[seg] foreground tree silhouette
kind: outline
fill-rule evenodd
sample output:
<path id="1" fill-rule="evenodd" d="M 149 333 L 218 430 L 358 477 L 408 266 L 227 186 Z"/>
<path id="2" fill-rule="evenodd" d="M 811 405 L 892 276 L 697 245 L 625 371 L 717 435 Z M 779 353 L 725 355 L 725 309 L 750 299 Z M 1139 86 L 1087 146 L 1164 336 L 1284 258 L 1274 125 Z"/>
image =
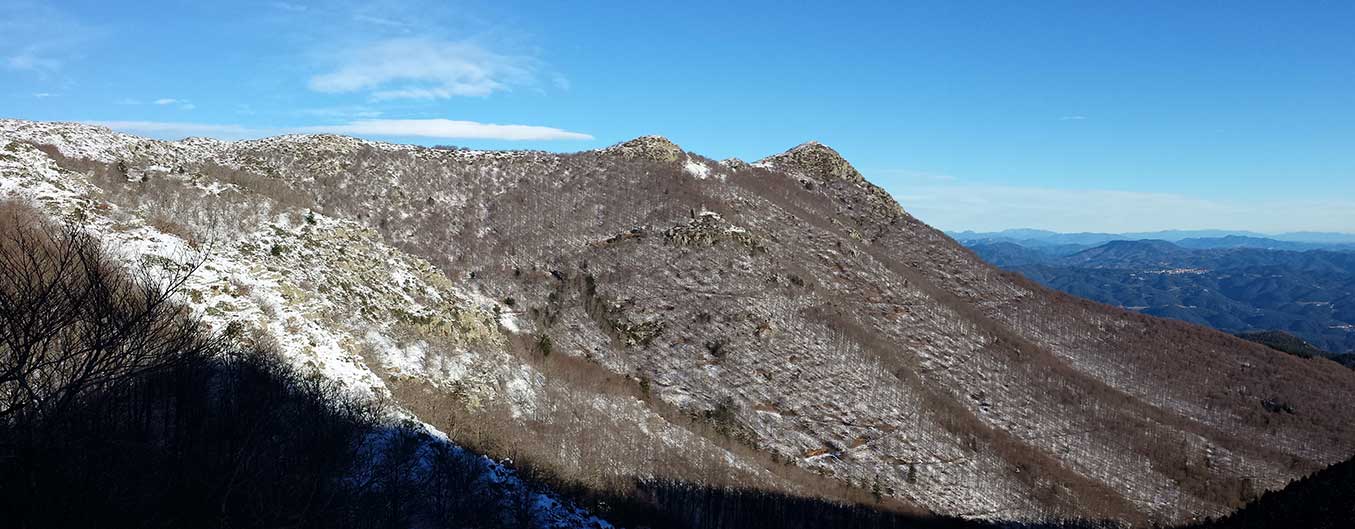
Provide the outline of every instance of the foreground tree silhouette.
<path id="1" fill-rule="evenodd" d="M 359 515 L 372 491 L 390 487 L 389 480 L 350 481 L 362 459 L 363 439 L 380 434 L 377 410 L 349 399 L 325 380 L 298 375 L 267 351 L 241 350 L 202 332 L 199 322 L 174 298 L 197 265 L 180 266 L 163 275 L 147 267 L 127 271 L 77 226 L 53 223 L 22 203 L 0 203 L 0 510 L 3 527 L 128 526 L 224 527 L 357 525 L 376 516 Z"/>
<path id="2" fill-rule="evenodd" d="M 55 226 L 18 203 L 0 204 L 4 227 L 0 241 L 0 383 L 0 417 L 17 425 L 46 420 L 59 420 L 87 392 L 118 385 L 145 373 L 166 368 L 183 356 L 202 353 L 214 346 L 197 335 L 197 323 L 171 298 L 197 267 L 191 264 L 174 274 L 156 276 L 148 267 L 129 273 L 106 261 L 98 243 L 74 226 Z"/>

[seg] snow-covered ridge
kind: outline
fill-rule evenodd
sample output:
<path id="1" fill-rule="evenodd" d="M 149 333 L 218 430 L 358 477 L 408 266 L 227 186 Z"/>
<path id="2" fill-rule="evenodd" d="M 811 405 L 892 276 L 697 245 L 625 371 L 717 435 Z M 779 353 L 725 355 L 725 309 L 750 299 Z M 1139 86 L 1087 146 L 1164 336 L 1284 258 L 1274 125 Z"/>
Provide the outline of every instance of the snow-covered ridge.
<path id="1" fill-rule="evenodd" d="M 1195 478 L 1250 480 L 1261 489 L 1281 485 L 1312 461 L 1329 461 L 1348 445 L 1345 408 L 1329 407 L 1272 428 L 1247 417 L 1264 412 L 1250 396 L 1204 394 L 1209 388 L 1245 386 L 1297 400 L 1288 388 L 1265 388 L 1266 379 L 1227 372 L 1229 342 L 1152 339 L 1170 327 L 1076 305 L 997 274 L 940 234 L 907 216 L 828 147 L 812 142 L 764 160 L 742 176 L 781 177 L 800 183 L 762 189 L 738 178 L 742 161 L 713 162 L 654 136 L 580 155 L 459 151 L 383 145 L 336 135 L 293 135 L 241 142 L 144 140 L 80 125 L 5 123 L 18 139 L 126 163 L 130 194 L 180 182 L 197 192 L 142 203 L 103 194 L 24 144 L 8 143 L 0 167 L 35 167 L 32 177 L 0 181 L 73 219 L 104 199 L 132 206 L 103 213 L 129 233 L 141 230 L 151 212 L 179 203 L 244 219 L 219 282 L 202 286 L 203 312 L 249 324 L 275 313 L 295 325 L 267 326 L 303 365 L 332 378 L 364 366 L 392 391 L 450 392 L 461 402 L 487 407 L 499 424 L 548 424 L 538 430 L 549 461 L 638 480 L 654 474 L 654 449 L 679 466 L 697 452 L 719 462 L 688 476 L 740 468 L 736 482 L 787 486 L 757 460 L 710 448 L 709 440 L 665 419 L 716 414 L 780 463 L 864 490 L 877 483 L 887 494 L 949 515 L 1009 519 L 1135 513 L 1165 522 L 1196 513 L 1220 513 L 1226 503 L 1182 489 L 1178 465 L 1184 458 Z M 578 361 L 570 376 L 604 375 L 625 388 L 589 392 L 548 373 L 543 350 Z M 405 403 L 434 422 L 439 415 L 412 396 Z M 1306 381 L 1298 367 L 1270 363 L 1277 373 Z M 608 439 L 568 436 L 582 424 Z M 175 251 L 136 250 L 160 263 Z M 662 169 L 664 193 L 653 193 L 655 168 Z M 430 262 L 451 276 L 423 275 Z M 224 177 L 212 163 L 243 170 Z M 505 340 L 517 347 L 510 358 L 498 344 Z M 1175 378 L 1198 378 L 1210 384 L 1182 384 Z M 256 278 L 234 286 L 235 272 Z M 1308 394 L 1308 405 L 1333 403 Z M 1048 483 L 1063 491 L 1051 502 Z"/>
<path id="2" fill-rule="evenodd" d="M 40 144 L 54 145 L 67 157 L 91 159 L 103 162 L 158 160 L 180 164 L 200 162 L 206 160 L 228 161 L 242 152 L 269 150 L 277 152 L 324 152 L 351 153 L 363 148 L 394 152 L 406 152 L 418 157 L 472 159 L 484 158 L 507 159 L 540 155 L 541 151 L 517 150 L 492 151 L 484 150 L 433 148 L 416 145 L 391 143 L 333 134 L 286 134 L 258 139 L 232 141 L 201 137 L 190 137 L 175 141 L 155 140 L 115 131 L 105 126 L 75 122 L 42 122 L 14 119 L 0 119 L 0 137 Z"/>
<path id="3" fill-rule="evenodd" d="M 451 164 L 537 157 L 542 153 L 450 150 L 388 144 L 332 135 L 289 135 L 238 142 L 195 137 L 171 142 L 141 138 L 86 124 L 0 120 L 0 196 L 18 196 L 37 204 L 53 216 L 77 220 L 133 266 L 152 266 L 169 273 L 203 256 L 197 243 L 153 225 L 154 210 L 120 206 L 84 175 L 64 169 L 34 145 L 52 145 L 65 156 L 103 162 L 118 167 L 138 186 L 148 174 L 153 185 L 180 189 L 173 201 L 198 212 L 225 209 L 234 220 L 232 229 L 192 224 L 192 231 L 210 235 L 211 250 L 184 289 L 183 298 L 213 331 L 229 333 L 243 341 L 267 340 L 297 367 L 339 382 L 355 394 L 383 398 L 390 395 L 389 377 L 417 380 L 457 394 L 470 407 L 506 402 L 515 417 L 567 413 L 541 404 L 544 376 L 510 356 L 503 346 L 509 334 L 521 332 L 515 311 L 483 293 L 458 286 L 426 261 L 389 246 L 369 225 L 288 207 L 197 170 L 197 163 L 242 168 L 292 183 L 340 168 L 335 162 L 367 148 L 385 149 L 418 159 Z M 594 413 L 638 427 L 670 451 L 698 445 L 744 473 L 772 479 L 766 471 L 665 420 L 636 398 L 599 395 L 590 400 Z M 538 493 L 542 520 L 566 520 L 546 527 L 606 527 L 605 523 L 548 494 Z M 370 183 L 398 190 L 403 183 L 392 174 L 366 173 Z M 655 477 L 653 468 L 635 467 L 626 471 L 638 478 Z M 288 172 L 288 158 L 302 161 L 303 170 Z M 397 409 L 398 420 L 414 420 L 415 414 Z M 439 194 L 438 203 L 465 199 Z M 511 469 L 500 467 L 499 473 L 511 477 Z M 437 432 L 431 424 L 421 423 L 428 432 Z"/>
<path id="4" fill-rule="evenodd" d="M 189 263 L 200 262 L 179 295 L 212 331 L 246 343 L 267 341 L 294 366 L 336 381 L 356 396 L 388 397 L 389 389 L 368 362 L 388 367 L 393 371 L 412 370 L 407 351 L 419 342 L 400 344 L 409 333 L 426 333 L 458 348 L 452 359 L 459 368 L 437 372 L 439 382 L 464 384 L 484 400 L 505 399 L 533 373 L 509 367 L 503 351 L 504 329 L 492 301 L 457 288 L 427 262 L 385 245 L 369 227 L 313 213 L 259 211 L 257 229 L 245 232 L 217 232 L 208 245 L 159 229 L 144 212 L 121 207 L 101 199 L 101 190 L 80 174 L 63 169 L 41 151 L 17 140 L 56 144 L 64 154 L 108 161 L 137 157 L 207 157 L 231 144 L 214 140 L 191 139 L 180 142 L 154 142 L 80 124 L 40 124 L 0 120 L 0 199 L 26 200 L 54 218 L 74 220 L 128 265 L 167 275 L 180 274 Z M 507 466 L 480 456 L 481 485 L 504 494 L 530 494 L 536 528 L 605 528 L 611 526 L 558 496 L 529 487 Z M 205 199 L 228 190 L 185 186 L 182 191 Z M 446 436 L 430 425 L 420 423 L 430 442 L 449 443 Z M 397 408 L 390 421 L 412 421 L 414 415 Z M 334 141 L 327 138 L 291 137 L 278 142 Z"/>

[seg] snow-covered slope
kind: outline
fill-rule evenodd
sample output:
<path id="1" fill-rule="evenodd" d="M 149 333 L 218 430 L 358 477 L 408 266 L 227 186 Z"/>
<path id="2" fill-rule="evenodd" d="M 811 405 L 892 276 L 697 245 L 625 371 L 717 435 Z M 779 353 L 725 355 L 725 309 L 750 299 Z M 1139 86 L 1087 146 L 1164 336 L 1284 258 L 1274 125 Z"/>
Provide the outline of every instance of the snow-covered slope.
<path id="1" fill-rule="evenodd" d="M 288 136 L 243 142 L 146 140 L 84 125 L 0 120 L 0 190 L 28 195 L 53 213 L 81 220 L 136 259 L 178 264 L 211 246 L 188 300 L 217 326 L 247 339 L 276 339 L 289 358 L 365 393 L 392 397 L 411 415 L 487 451 L 519 456 L 577 486 L 624 491 L 634 480 L 668 480 L 851 500 L 876 494 L 941 513 L 988 519 L 1117 518 L 1141 524 L 1223 513 L 1259 492 L 1355 452 L 1355 376 L 1190 326 L 1146 318 L 1050 292 L 994 269 L 906 212 L 829 147 L 811 142 L 753 164 L 708 161 L 660 137 L 645 137 L 597 151 L 569 154 L 428 149 L 332 136 Z M 1274 414 L 1262 402 L 1291 403 L 1298 413 Z"/>
<path id="2" fill-rule="evenodd" d="M 423 332 L 445 338 L 443 344 L 455 344 L 454 356 L 435 377 L 442 383 L 463 383 L 480 399 L 506 398 L 503 388 L 524 384 L 531 371 L 503 369 L 512 364 L 501 358 L 505 338 L 492 306 L 478 305 L 474 296 L 457 289 L 428 263 L 382 244 L 374 231 L 359 224 L 314 214 L 271 210 L 265 200 L 257 203 L 257 230 L 245 232 L 215 232 L 212 240 L 190 241 L 157 227 L 144 213 L 101 200 L 101 190 L 79 174 L 58 167 L 47 155 L 27 143 L 14 142 L 0 129 L 0 199 L 18 199 L 34 204 L 51 216 L 77 222 L 132 266 L 170 277 L 197 265 L 182 291 L 182 300 L 216 331 L 243 342 L 268 341 L 283 357 L 304 370 L 337 381 L 361 398 L 389 398 L 389 389 L 358 353 L 365 350 L 374 353 L 374 361 L 400 371 L 421 363 L 411 360 L 408 349 L 394 346 L 393 329 L 412 321 Z M 481 485 L 502 494 L 530 495 L 537 527 L 611 527 L 608 523 L 554 495 L 528 485 L 510 468 L 489 458 L 453 448 L 481 471 Z M 102 160 L 120 160 L 131 154 L 167 161 L 211 152 L 193 146 L 224 147 L 223 143 L 197 140 L 171 145 L 146 142 L 96 129 L 81 139 L 59 126 L 42 133 L 65 141 L 62 151 Z M 207 197 L 237 192 L 220 186 L 195 187 L 193 179 L 184 178 L 181 192 Z M 451 443 L 442 432 L 421 423 L 430 443 Z M 389 421 L 418 421 L 409 411 L 396 407 Z M 371 439 L 376 454 L 384 439 Z"/>

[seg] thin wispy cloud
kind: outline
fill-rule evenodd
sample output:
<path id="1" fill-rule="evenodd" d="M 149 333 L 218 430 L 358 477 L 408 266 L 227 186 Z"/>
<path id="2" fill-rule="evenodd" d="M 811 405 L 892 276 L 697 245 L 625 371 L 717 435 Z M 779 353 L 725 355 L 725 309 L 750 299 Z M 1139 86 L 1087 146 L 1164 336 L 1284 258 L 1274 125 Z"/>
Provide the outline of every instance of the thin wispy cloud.
<path id="1" fill-rule="evenodd" d="M 557 88 L 563 91 L 567 91 L 571 89 L 572 84 L 569 79 L 564 76 L 560 74 L 556 74 L 551 77 L 552 84 Z"/>
<path id="2" fill-rule="evenodd" d="M 153 101 L 153 104 L 160 106 L 174 106 L 181 110 L 192 110 L 196 108 L 196 105 L 187 100 L 172 98 L 161 98 Z"/>
<path id="3" fill-rule="evenodd" d="M 287 2 L 269 2 L 269 7 L 280 10 L 290 12 L 304 12 L 308 10 L 308 6 Z"/>
<path id="4" fill-rule="evenodd" d="M 213 124 L 182 122 L 140 121 L 86 121 L 85 123 L 107 127 L 118 131 L 164 138 L 176 139 L 193 136 L 203 136 L 221 139 L 235 139 L 256 138 L 281 133 L 276 130 L 254 128 L 229 124 Z"/>
<path id="5" fill-rule="evenodd" d="M 1078 115 L 1065 115 L 1058 118 L 1061 121 L 1077 121 L 1086 120 L 1087 118 L 1086 116 Z"/>
<path id="6" fill-rule="evenodd" d="M 287 133 L 327 133 L 369 137 L 395 137 L 464 140 L 549 141 L 562 140 L 592 140 L 592 135 L 547 126 L 490 124 L 471 121 L 440 119 L 375 119 L 352 121 L 344 124 L 307 126 L 264 129 L 231 124 L 149 121 L 92 121 L 86 122 L 125 132 L 148 135 L 161 138 L 176 139 L 191 136 L 207 136 L 222 139 L 237 139 L 254 138 Z"/>
<path id="7" fill-rule="evenodd" d="M 87 43 L 104 35 L 104 31 L 86 25 L 54 6 L 46 3 L 20 1 L 0 2 L 0 66 L 9 70 L 29 73 L 43 78 L 52 77 L 62 70 L 71 59 L 80 56 L 83 48 Z"/>
<path id="8" fill-rule="evenodd" d="M 159 98 L 151 100 L 147 104 L 158 106 L 167 107 L 172 106 L 181 110 L 192 110 L 198 107 L 187 99 L 171 98 Z M 113 102 L 118 105 L 131 106 L 142 105 L 144 101 L 132 98 L 123 98 Z"/>
<path id="9" fill-rule="evenodd" d="M 39 54 L 40 52 L 37 47 L 27 47 L 6 58 L 5 65 L 11 69 L 32 71 L 44 73 L 50 73 L 56 71 L 62 66 L 62 62 L 54 58 L 45 57 Z"/>
<path id="10" fill-rule="evenodd" d="M 353 16 L 353 20 L 357 22 L 382 26 L 393 28 L 406 28 L 410 25 L 406 23 L 398 20 L 382 17 L 358 13 Z"/>
<path id="11" fill-rule="evenodd" d="M 326 93 L 367 92 L 373 101 L 406 99 L 419 100 L 436 100 L 462 96 L 484 96 L 535 82 L 536 61 L 532 58 L 495 53 L 475 43 L 467 41 L 456 42 L 426 38 L 398 38 L 378 42 L 346 54 L 338 69 L 310 78 L 309 87 L 313 90 Z"/>
<path id="12" fill-rule="evenodd" d="M 592 140 L 592 135 L 543 126 L 490 124 L 470 121 L 439 119 L 388 119 L 384 120 L 361 120 L 341 125 L 305 127 L 302 131 L 360 135 L 433 138 L 448 139 L 484 139 L 517 141 L 536 140 Z"/>
<path id="13" fill-rule="evenodd" d="M 298 110 L 297 113 L 302 115 L 329 118 L 348 119 L 346 120 L 359 119 L 368 119 L 382 116 L 385 112 L 368 106 L 355 105 L 353 106 L 345 106 L 314 108 L 310 108 Z"/>

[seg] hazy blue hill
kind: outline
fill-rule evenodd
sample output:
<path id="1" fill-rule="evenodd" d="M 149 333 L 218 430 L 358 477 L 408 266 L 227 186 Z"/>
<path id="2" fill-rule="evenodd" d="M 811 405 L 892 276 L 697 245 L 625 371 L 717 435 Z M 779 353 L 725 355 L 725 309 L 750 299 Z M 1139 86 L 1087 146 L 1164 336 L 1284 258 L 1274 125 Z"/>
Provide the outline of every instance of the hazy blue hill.
<path id="1" fill-rule="evenodd" d="M 1172 242 L 1192 238 L 1219 238 L 1231 236 L 1265 237 L 1265 234 L 1243 231 L 1213 230 L 1176 230 L 1118 233 L 1091 232 L 1064 233 L 1035 229 L 1010 229 L 997 232 L 985 232 L 963 231 L 949 233 L 958 240 L 1001 239 L 1043 244 L 1072 244 L 1094 246 L 1117 240 L 1142 240 L 1146 239 L 1163 240 Z"/>
<path id="2" fill-rule="evenodd" d="M 1059 254 L 1050 252 L 1048 248 L 1031 248 L 1014 242 L 1002 241 L 993 241 L 989 242 L 979 242 L 968 246 L 989 262 L 1003 267 L 1012 266 L 1034 265 L 1053 261 L 1059 258 Z"/>
<path id="3" fill-rule="evenodd" d="M 985 241 L 1000 241 L 1011 242 L 1029 247 L 1080 246 L 1084 249 L 1119 240 L 1161 240 L 1175 243 L 1184 247 L 1201 249 L 1216 248 L 1250 248 L 1294 250 L 1299 251 L 1317 249 L 1355 251 L 1355 234 L 1323 232 L 1294 232 L 1270 235 L 1246 231 L 1212 230 L 1171 230 L 1147 232 L 1107 233 L 1095 232 L 1063 233 L 1034 229 L 1010 229 L 997 232 L 981 232 L 969 231 L 947 232 L 962 243 Z"/>
<path id="4" fill-rule="evenodd" d="M 1009 242 L 969 243 L 972 250 L 995 265 L 1021 273 L 1038 282 L 1072 294 L 1156 316 L 1182 320 L 1231 332 L 1284 331 L 1335 354 L 1355 351 L 1355 252 L 1320 250 L 1296 251 L 1242 247 L 1201 249 L 1185 247 L 1191 240 L 1175 243 L 1162 240 L 1113 241 L 1069 255 L 1059 256 L 1045 247 L 1032 248 Z M 1249 242 L 1248 238 L 1237 236 L 1231 242 Z"/>
<path id="5" fill-rule="evenodd" d="M 1355 245 L 1355 234 L 1347 233 L 1315 232 L 1291 232 L 1273 236 L 1276 240 L 1303 242 L 1309 242 L 1335 244 L 1344 244 Z"/>
<path id="6" fill-rule="evenodd" d="M 1256 232 L 1223 230 L 1214 230 L 1169 230 L 1146 232 L 1132 232 L 1117 234 L 1116 238 L 1127 239 L 1159 239 L 1173 242 L 1190 238 L 1215 238 L 1233 236 L 1264 237 L 1264 235 Z"/>
<path id="7" fill-rule="evenodd" d="M 1096 268 L 1139 268 L 1163 266 L 1177 266 L 1190 261 L 1191 251 L 1164 240 L 1114 241 L 1071 255 L 1059 260 L 1060 264 L 1072 266 L 1086 266 Z"/>
<path id="8" fill-rule="evenodd" d="M 1298 251 L 1324 249 L 1328 250 L 1355 251 L 1355 244 L 1345 244 L 1337 242 L 1324 243 L 1320 242 L 1310 242 L 1288 241 L 1271 238 L 1254 237 L 1235 235 L 1222 237 L 1182 239 L 1176 242 L 1179 246 L 1197 249 L 1244 248 Z"/>

